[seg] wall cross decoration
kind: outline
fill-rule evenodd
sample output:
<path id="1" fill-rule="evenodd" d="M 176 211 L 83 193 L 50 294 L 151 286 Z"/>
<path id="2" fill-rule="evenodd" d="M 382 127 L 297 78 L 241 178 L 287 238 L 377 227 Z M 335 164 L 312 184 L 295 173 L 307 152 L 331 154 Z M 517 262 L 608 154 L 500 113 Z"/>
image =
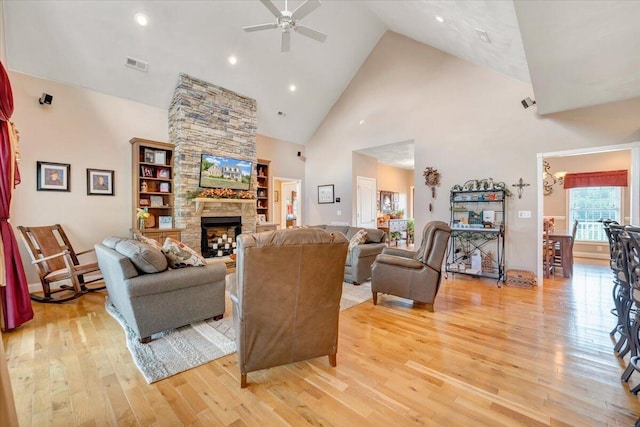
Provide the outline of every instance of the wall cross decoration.
<path id="1" fill-rule="evenodd" d="M 518 183 L 514 184 L 511 185 L 518 188 L 517 189 L 518 198 L 521 200 L 524 187 L 529 186 L 531 185 L 528 183 L 524 183 L 522 176 L 519 180 Z"/>

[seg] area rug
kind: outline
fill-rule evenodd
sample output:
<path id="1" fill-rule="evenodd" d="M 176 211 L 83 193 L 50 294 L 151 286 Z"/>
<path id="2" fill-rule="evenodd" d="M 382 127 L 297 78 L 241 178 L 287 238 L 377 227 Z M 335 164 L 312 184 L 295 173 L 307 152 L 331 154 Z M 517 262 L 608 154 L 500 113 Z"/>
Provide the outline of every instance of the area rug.
<path id="1" fill-rule="evenodd" d="M 132 355 L 134 361 L 148 383 L 152 383 L 206 363 L 232 353 L 236 351 L 235 336 L 232 313 L 225 313 L 225 317 L 218 322 L 211 319 L 191 324 L 180 328 L 168 330 L 152 336 L 152 341 L 147 344 L 140 344 L 133 331 L 126 323 L 120 314 L 107 298 L 105 306 L 107 312 L 119 322 L 125 331 L 127 346 Z M 357 286 L 344 283 L 340 309 L 344 310 L 371 299 L 370 281 Z"/>

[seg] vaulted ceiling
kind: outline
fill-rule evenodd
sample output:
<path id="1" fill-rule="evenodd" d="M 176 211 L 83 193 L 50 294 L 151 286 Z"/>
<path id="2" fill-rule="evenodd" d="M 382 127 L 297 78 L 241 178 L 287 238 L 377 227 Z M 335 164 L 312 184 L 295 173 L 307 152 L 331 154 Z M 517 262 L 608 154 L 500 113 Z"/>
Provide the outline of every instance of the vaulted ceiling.
<path id="1" fill-rule="evenodd" d="M 4 25 L 7 48 L 7 66 L 11 70 L 87 88 L 163 108 L 168 108 L 179 73 L 185 73 L 256 99 L 258 107 L 258 133 L 297 143 L 308 141 L 385 31 L 391 30 L 469 61 L 523 81 L 531 81 L 539 113 L 549 113 L 640 96 L 640 2 L 636 1 L 370 1 L 323 1 L 320 7 L 302 19 L 301 23 L 329 35 L 324 44 L 293 32 L 290 53 L 280 53 L 280 28 L 248 33 L 241 27 L 275 21 L 274 16 L 259 1 L 72 1 L 3 0 Z M 127 56 L 148 63 L 148 70 L 144 72 L 125 66 Z M 145 28 L 134 22 L 135 13 L 144 13 L 150 21 Z M 291 0 L 287 5 L 288 10 L 295 10 L 303 1 Z M 230 55 L 238 57 L 235 66 L 227 62 Z M 273 0 L 279 9 L 284 9 L 285 1 Z"/>

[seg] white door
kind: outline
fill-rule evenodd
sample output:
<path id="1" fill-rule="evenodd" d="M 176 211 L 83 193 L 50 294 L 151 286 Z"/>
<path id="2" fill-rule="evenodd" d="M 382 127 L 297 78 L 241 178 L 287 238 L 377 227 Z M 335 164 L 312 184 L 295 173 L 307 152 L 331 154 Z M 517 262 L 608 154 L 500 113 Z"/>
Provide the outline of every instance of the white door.
<path id="1" fill-rule="evenodd" d="M 358 227 L 373 228 L 377 228 L 376 207 L 376 179 L 357 176 L 357 225 Z"/>

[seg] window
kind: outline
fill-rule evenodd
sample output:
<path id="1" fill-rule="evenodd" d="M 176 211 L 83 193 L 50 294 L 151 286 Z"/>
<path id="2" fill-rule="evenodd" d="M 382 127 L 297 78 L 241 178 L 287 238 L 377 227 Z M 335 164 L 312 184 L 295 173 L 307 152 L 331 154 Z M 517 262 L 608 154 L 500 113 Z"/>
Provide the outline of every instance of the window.
<path id="1" fill-rule="evenodd" d="M 586 187 L 582 188 L 573 188 L 569 190 L 569 218 L 568 225 L 573 224 L 574 220 L 578 220 L 579 224 L 576 236 L 576 240 L 581 241 L 608 242 L 607 238 L 602 225 L 598 220 L 603 219 L 611 219 L 621 223 L 621 187 Z"/>

